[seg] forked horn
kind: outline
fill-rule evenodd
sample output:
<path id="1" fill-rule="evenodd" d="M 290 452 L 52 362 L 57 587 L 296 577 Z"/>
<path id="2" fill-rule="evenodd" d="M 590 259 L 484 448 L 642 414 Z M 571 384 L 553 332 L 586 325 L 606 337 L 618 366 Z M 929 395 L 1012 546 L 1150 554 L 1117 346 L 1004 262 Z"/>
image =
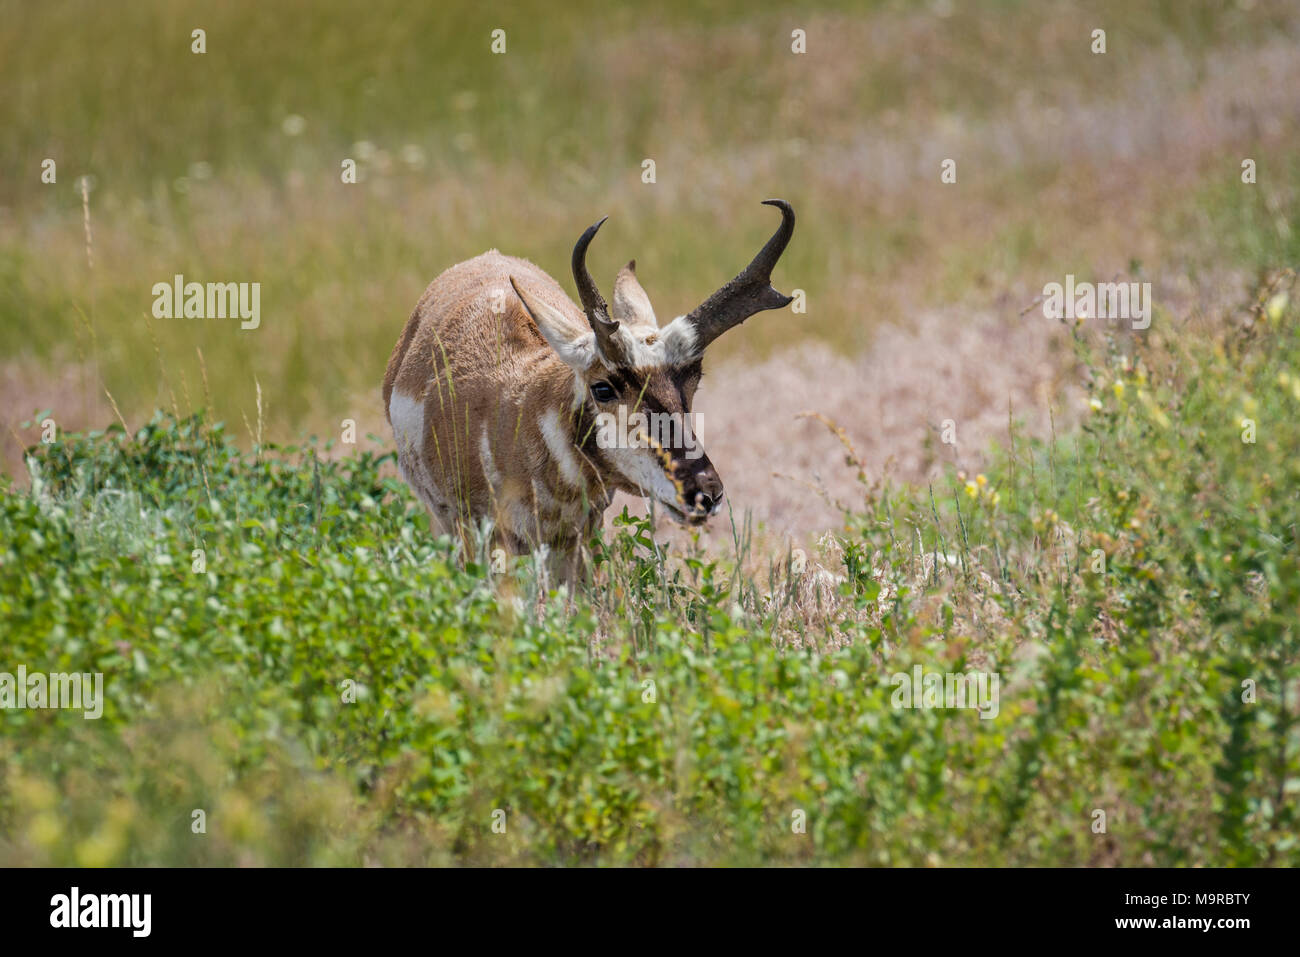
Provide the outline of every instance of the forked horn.
<path id="1" fill-rule="evenodd" d="M 610 319 L 607 304 L 586 266 L 586 255 L 589 244 L 608 217 L 604 217 L 585 231 L 574 246 L 572 257 L 572 273 L 586 317 L 595 335 L 598 352 L 608 360 L 616 364 L 621 364 L 623 360 L 622 349 L 613 334 L 619 329 L 619 323 Z"/>
<path id="2" fill-rule="evenodd" d="M 795 214 L 789 203 L 780 199 L 768 199 L 763 204 L 777 207 L 782 213 L 782 223 L 758 254 L 744 270 L 684 317 L 696 332 L 696 351 L 701 352 L 720 335 L 757 312 L 784 307 L 794 300 L 774 289 L 770 284 L 771 272 L 791 239 L 795 222 Z"/>

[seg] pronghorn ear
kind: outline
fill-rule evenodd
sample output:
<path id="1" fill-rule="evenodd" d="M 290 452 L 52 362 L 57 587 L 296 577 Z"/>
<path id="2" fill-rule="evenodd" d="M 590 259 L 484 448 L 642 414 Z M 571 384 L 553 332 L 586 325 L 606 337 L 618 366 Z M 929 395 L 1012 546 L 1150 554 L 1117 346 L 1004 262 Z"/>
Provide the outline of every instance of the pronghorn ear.
<path id="1" fill-rule="evenodd" d="M 639 325 L 657 327 L 657 321 L 650 300 L 637 278 L 635 272 L 635 260 L 631 260 L 621 269 L 615 281 L 611 311 L 611 315 L 614 320 L 632 325 Z"/>
<path id="2" fill-rule="evenodd" d="M 550 346 L 566 364 L 578 371 L 586 371 L 595 359 L 595 338 L 594 333 L 535 295 L 524 293 L 512 275 L 509 280 L 528 314 Z"/>

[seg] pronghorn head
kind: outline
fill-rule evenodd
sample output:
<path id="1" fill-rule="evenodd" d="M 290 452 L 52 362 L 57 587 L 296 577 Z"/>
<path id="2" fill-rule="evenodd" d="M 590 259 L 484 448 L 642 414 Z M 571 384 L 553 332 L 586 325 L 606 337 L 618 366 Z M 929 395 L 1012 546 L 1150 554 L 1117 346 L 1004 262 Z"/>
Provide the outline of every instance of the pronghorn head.
<path id="1" fill-rule="evenodd" d="M 701 525 L 723 505 L 723 483 L 699 443 L 689 418 L 706 348 L 713 340 L 760 311 L 788 306 L 791 297 L 777 292 L 771 284 L 772 271 L 794 232 L 794 211 L 784 199 L 767 199 L 781 211 L 781 224 L 749 266 L 693 310 L 661 327 L 636 275 L 636 259 L 624 266 L 614 282 L 614 306 L 608 307 L 586 267 L 586 249 L 604 220 L 588 228 L 573 248 L 573 276 L 589 328 L 533 295 L 525 295 L 512 277 L 510 282 L 539 330 L 575 376 L 573 399 L 581 429 L 597 431 L 595 452 L 610 485 L 629 493 L 643 495 L 666 507 L 672 518 L 686 524 Z"/>
<path id="2" fill-rule="evenodd" d="M 782 308 L 793 301 L 770 286 L 771 271 L 791 238 L 796 217 L 789 203 L 776 199 L 764 201 L 780 210 L 783 222 L 749 266 L 693 310 L 661 327 L 631 261 L 618 272 L 610 308 L 586 268 L 586 249 L 605 219 L 587 228 L 574 247 L 571 268 L 589 328 L 510 282 L 542 334 L 575 375 L 574 402 L 584 429 L 597 429 L 596 453 L 612 487 L 648 497 L 666 507 L 676 521 L 699 526 L 722 507 L 723 484 L 698 441 L 690 420 L 695 391 L 701 378 L 703 351 L 721 334 L 759 311 Z"/>

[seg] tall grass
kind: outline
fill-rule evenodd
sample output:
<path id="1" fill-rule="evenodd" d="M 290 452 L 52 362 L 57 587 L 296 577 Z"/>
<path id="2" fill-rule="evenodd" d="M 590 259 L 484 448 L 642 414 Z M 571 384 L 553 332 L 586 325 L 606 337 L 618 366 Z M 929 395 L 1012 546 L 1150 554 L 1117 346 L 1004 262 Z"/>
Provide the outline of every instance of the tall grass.
<path id="1" fill-rule="evenodd" d="M 102 669 L 109 699 L 99 723 L 72 712 L 8 711 L 0 783 L 0 859 L 8 863 L 151 864 L 469 863 L 1294 864 L 1300 742 L 1295 723 L 1300 556 L 1296 527 L 1300 322 L 1284 275 L 1212 333 L 1191 337 L 1170 321 L 1137 338 L 1075 336 L 1091 385 L 1089 420 L 1080 432 L 1041 442 L 1020 437 L 980 476 L 947 475 L 930 490 L 867 485 L 845 532 L 812 556 L 751 556 L 742 525 L 730 558 L 664 549 L 645 520 L 626 517 L 593 543 L 594 580 L 575 595 L 544 594 L 528 558 L 499 576 L 481 556 L 421 532 L 409 490 L 381 473 L 386 454 L 331 458 L 313 445 L 238 451 L 220 425 L 162 414 L 133 436 L 117 427 L 32 449 L 32 489 L 0 494 L 0 620 L 9 654 L 32 670 Z M 941 672 L 995 671 L 1002 677 L 998 713 L 897 707 L 891 676 L 918 666 Z M 193 811 L 206 811 L 207 832 L 193 833 Z"/>

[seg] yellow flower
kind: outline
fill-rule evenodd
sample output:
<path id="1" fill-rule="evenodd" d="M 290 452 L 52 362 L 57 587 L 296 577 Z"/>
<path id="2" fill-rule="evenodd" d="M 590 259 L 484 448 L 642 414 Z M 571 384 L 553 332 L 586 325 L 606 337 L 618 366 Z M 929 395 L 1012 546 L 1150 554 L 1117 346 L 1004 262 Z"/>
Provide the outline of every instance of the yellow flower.
<path id="1" fill-rule="evenodd" d="M 1099 398 L 1094 396 L 1089 401 L 1089 407 L 1094 411 L 1102 411 L 1103 405 Z"/>
<path id="2" fill-rule="evenodd" d="M 1116 380 L 1112 387 L 1114 393 L 1117 397 L 1122 398 L 1124 393 L 1124 383 L 1120 380 Z"/>
<path id="3" fill-rule="evenodd" d="M 1276 294 L 1269 299 L 1265 307 L 1265 313 L 1271 322 L 1276 323 L 1280 320 L 1289 302 L 1289 295 L 1285 290 Z"/>
<path id="4" fill-rule="evenodd" d="M 27 833 L 31 840 L 38 846 L 48 848 L 55 846 L 62 836 L 63 828 L 57 816 L 49 811 L 44 811 L 34 816 L 29 825 Z"/>
<path id="5" fill-rule="evenodd" d="M 1169 428 L 1170 422 L 1168 417 L 1156 401 L 1149 396 L 1144 390 L 1138 390 L 1138 397 L 1150 416 L 1163 428 Z"/>
<path id="6" fill-rule="evenodd" d="M 1279 385 L 1285 390 L 1289 391 L 1292 396 L 1298 401 L 1300 401 L 1300 377 L 1291 375 L 1288 371 L 1283 371 L 1278 374 L 1277 381 Z"/>
<path id="7" fill-rule="evenodd" d="M 987 477 L 981 473 L 976 475 L 975 481 L 980 487 L 984 487 L 987 483 Z"/>
<path id="8" fill-rule="evenodd" d="M 975 498 L 978 494 L 978 487 L 974 481 L 967 481 L 965 484 L 965 491 L 968 497 Z"/>
<path id="9" fill-rule="evenodd" d="M 78 843 L 75 849 L 75 857 L 79 866 L 88 868 L 95 867 L 108 867 L 117 861 L 125 845 L 124 835 L 116 828 L 107 828 L 99 831 Z"/>

